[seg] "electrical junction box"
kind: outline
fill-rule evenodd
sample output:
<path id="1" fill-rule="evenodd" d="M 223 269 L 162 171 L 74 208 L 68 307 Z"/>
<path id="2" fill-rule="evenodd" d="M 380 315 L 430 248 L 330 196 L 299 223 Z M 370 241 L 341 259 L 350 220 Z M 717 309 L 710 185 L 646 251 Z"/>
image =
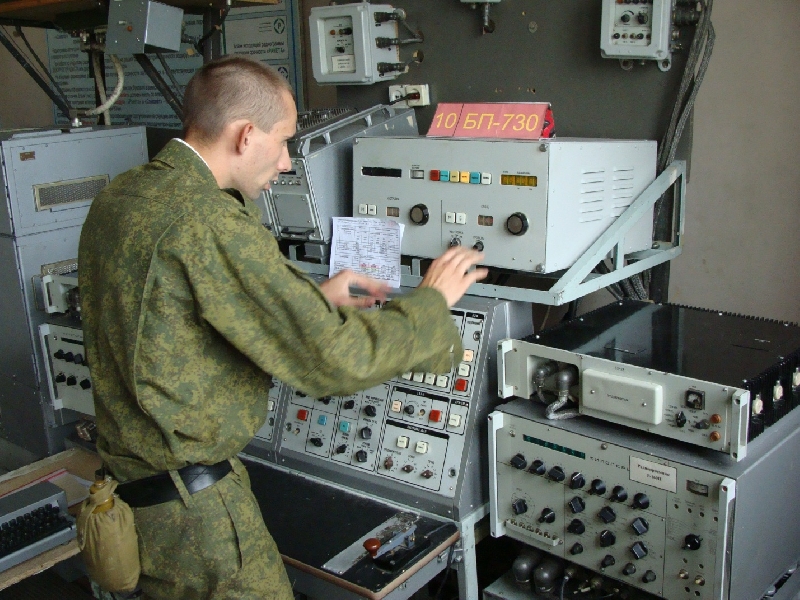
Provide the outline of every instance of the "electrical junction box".
<path id="1" fill-rule="evenodd" d="M 405 225 L 401 251 L 405 255 L 427 258 L 438 258 L 449 246 L 462 245 L 476 248 L 485 253 L 483 265 L 533 273 L 549 273 L 570 267 L 625 210 L 656 177 L 656 143 L 652 141 L 633 141 L 582 139 L 516 140 L 395 137 L 356 139 L 353 156 L 353 215 L 396 221 Z M 623 243 L 624 253 L 648 249 L 652 246 L 652 208 L 629 231 Z"/>
<path id="2" fill-rule="evenodd" d="M 387 15 L 394 14 L 394 9 L 391 5 L 362 3 L 311 8 L 309 20 L 313 75 L 318 84 L 366 85 L 395 78 L 406 69 L 398 65 L 400 60 L 399 45 L 378 48 L 377 38 L 398 38 L 397 20 L 384 20 Z"/>
<path id="3" fill-rule="evenodd" d="M 603 0 L 601 26 L 601 55 L 605 58 L 617 58 L 621 60 L 641 59 L 658 61 L 659 68 L 663 71 L 669 70 L 671 64 L 672 0 L 643 0 L 632 3 L 627 2 L 623 3 L 616 0 Z"/>
<path id="4" fill-rule="evenodd" d="M 150 0 L 111 0 L 109 8 L 108 27 L 106 46 L 108 52 L 112 54 L 139 54 L 147 52 L 166 51 L 176 52 L 180 49 L 183 15 L 183 9 Z"/>

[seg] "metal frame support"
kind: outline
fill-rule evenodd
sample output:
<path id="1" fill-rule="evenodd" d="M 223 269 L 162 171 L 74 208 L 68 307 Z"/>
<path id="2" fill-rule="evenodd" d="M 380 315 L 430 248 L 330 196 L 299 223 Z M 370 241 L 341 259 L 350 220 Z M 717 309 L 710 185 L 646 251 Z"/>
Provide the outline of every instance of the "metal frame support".
<path id="1" fill-rule="evenodd" d="M 487 515 L 490 510 L 487 503 L 465 517 L 459 522 L 460 528 L 460 538 L 457 543 L 453 560 L 457 573 L 460 600 L 471 600 L 480 597 L 477 575 L 477 563 L 475 547 L 477 542 L 475 532 L 477 523 Z"/>

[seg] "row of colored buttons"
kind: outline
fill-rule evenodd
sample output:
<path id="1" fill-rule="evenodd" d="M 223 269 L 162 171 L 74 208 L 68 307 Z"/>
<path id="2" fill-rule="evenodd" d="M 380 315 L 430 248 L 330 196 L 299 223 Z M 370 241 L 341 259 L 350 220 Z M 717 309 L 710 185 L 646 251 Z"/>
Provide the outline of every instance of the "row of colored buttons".
<path id="1" fill-rule="evenodd" d="M 492 181 L 491 173 L 481 172 L 459 171 L 438 170 L 434 169 L 429 171 L 429 180 L 434 181 L 460 183 L 489 185 Z M 420 170 L 411 170 L 411 179 L 424 179 L 424 171 Z"/>
<path id="2" fill-rule="evenodd" d="M 305 409 L 300 409 L 297 413 L 297 419 L 301 421 L 307 421 L 309 417 L 309 411 Z M 351 428 L 351 424 L 346 421 L 340 421 L 339 426 L 339 430 L 344 433 L 349 433 Z M 327 424 L 328 419 L 328 415 L 323 415 L 318 416 L 317 422 L 319 425 L 324 426 Z"/>

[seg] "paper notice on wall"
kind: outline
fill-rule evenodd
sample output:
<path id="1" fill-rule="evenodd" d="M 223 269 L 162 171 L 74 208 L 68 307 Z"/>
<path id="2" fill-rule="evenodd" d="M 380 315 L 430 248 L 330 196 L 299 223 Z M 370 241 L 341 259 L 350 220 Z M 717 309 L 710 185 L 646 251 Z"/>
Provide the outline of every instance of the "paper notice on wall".
<path id="1" fill-rule="evenodd" d="M 381 219 L 335 217 L 333 221 L 333 228 L 329 276 L 346 269 L 383 281 L 396 288 L 400 286 L 401 267 L 400 263 L 401 245 L 404 225 L 393 221 L 385 221 Z"/>

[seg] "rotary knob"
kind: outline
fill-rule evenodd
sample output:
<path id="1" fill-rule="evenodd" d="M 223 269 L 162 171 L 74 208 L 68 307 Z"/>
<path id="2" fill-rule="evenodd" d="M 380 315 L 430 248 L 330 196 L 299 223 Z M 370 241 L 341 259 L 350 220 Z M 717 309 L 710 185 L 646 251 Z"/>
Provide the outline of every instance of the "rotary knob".
<path id="1" fill-rule="evenodd" d="M 621 502 L 625 502 L 628 497 L 627 491 L 621 486 L 615 486 L 612 491 L 611 496 L 611 501 Z"/>
<path id="2" fill-rule="evenodd" d="M 417 225 L 423 225 L 427 223 L 429 219 L 429 212 L 427 207 L 423 204 L 417 204 L 411 208 L 409 213 L 409 217 L 412 222 Z"/>
<path id="3" fill-rule="evenodd" d="M 601 568 L 606 568 L 614 565 L 616 561 L 615 560 L 615 559 L 612 555 L 608 554 L 601 560 Z"/>
<path id="4" fill-rule="evenodd" d="M 506 224 L 506 228 L 512 235 L 519 236 L 525 234 L 529 228 L 529 224 L 526 216 L 522 213 L 517 212 L 508 217 Z"/>
<path id="5" fill-rule="evenodd" d="M 76 364 L 80 365 L 84 363 L 84 358 L 82 354 L 78 353 L 74 356 L 73 362 Z"/>
<path id="6" fill-rule="evenodd" d="M 526 501 L 523 499 L 517 499 L 512 502 L 512 511 L 517 515 L 524 514 L 528 509 Z"/>
<path id="7" fill-rule="evenodd" d="M 573 555 L 577 555 L 582 553 L 584 549 L 582 545 L 582 544 L 576 542 L 570 549 L 569 552 Z"/>
<path id="8" fill-rule="evenodd" d="M 643 575 L 642 580 L 645 583 L 650 583 L 656 580 L 657 576 L 656 575 L 652 570 L 649 570 Z"/>
<path id="9" fill-rule="evenodd" d="M 568 526 L 567 528 L 567 532 L 578 535 L 585 533 L 585 526 L 583 522 L 579 519 L 573 519 Z"/>
<path id="10" fill-rule="evenodd" d="M 581 497 L 575 496 L 570 500 L 568 504 L 572 512 L 575 514 L 579 513 L 585 510 L 585 503 Z"/>
<path id="11" fill-rule="evenodd" d="M 639 13 L 637 16 L 637 20 L 639 24 L 644 25 L 645 25 L 649 22 L 649 18 L 647 14 L 647 13 L 642 12 L 644 13 Z"/>
<path id="12" fill-rule="evenodd" d="M 695 534 L 688 534 L 685 538 L 684 542 L 683 549 L 692 550 L 698 550 L 701 546 L 702 541 L 702 537 Z"/>
<path id="13" fill-rule="evenodd" d="M 375 417 L 377 414 L 377 410 L 375 406 L 373 405 L 368 405 L 364 407 L 364 412 L 367 416 L 371 417 Z"/>
<path id="14" fill-rule="evenodd" d="M 601 547 L 608 547 L 614 545 L 616 541 L 616 537 L 614 533 L 608 530 L 603 530 L 599 535 L 599 540 Z"/>
<path id="15" fill-rule="evenodd" d="M 559 482 L 563 482 L 566 476 L 561 466 L 553 466 L 548 473 L 549 478 L 554 481 Z"/>
<path id="16" fill-rule="evenodd" d="M 91 381 L 88 379 L 83 379 L 79 384 L 82 389 L 87 390 L 91 388 Z"/>
<path id="17" fill-rule="evenodd" d="M 312 445 L 316 447 L 322 447 L 323 445 L 323 440 L 318 437 L 314 437 L 309 440 Z"/>
<path id="18" fill-rule="evenodd" d="M 637 535 L 642 535 L 649 530 L 649 525 L 647 521 L 641 517 L 637 517 L 631 524 L 631 526 Z"/>
<path id="19" fill-rule="evenodd" d="M 569 487 L 572 489 L 580 489 L 586 484 L 585 478 L 580 472 L 576 472 L 571 475 L 570 480 Z"/>
<path id="20" fill-rule="evenodd" d="M 650 503 L 649 497 L 643 493 L 638 493 L 634 496 L 632 504 L 634 508 L 645 510 L 649 507 Z"/>
<path id="21" fill-rule="evenodd" d="M 73 362 L 74 358 L 74 354 L 71 352 L 66 352 L 64 356 L 64 360 L 65 360 L 68 362 Z"/>
<path id="22" fill-rule="evenodd" d="M 542 460 L 534 460 L 529 469 L 529 472 L 539 475 L 544 475 L 546 471 L 546 468 Z"/>
<path id="23" fill-rule="evenodd" d="M 66 381 L 66 385 L 69 386 L 73 386 L 77 384 L 77 378 L 71 375 L 67 377 Z"/>
<path id="24" fill-rule="evenodd" d="M 527 462 L 523 454 L 519 453 L 512 457 L 509 462 L 511 466 L 515 468 L 521 470 L 526 468 Z"/>
<path id="25" fill-rule="evenodd" d="M 346 444 L 342 444 L 338 446 L 337 446 L 335 450 L 336 454 L 341 454 L 345 453 L 347 449 L 347 445 Z"/>
<path id="26" fill-rule="evenodd" d="M 404 407 L 404 411 L 407 415 L 412 416 L 416 413 L 416 408 L 413 404 L 409 404 Z"/>
<path id="27" fill-rule="evenodd" d="M 64 383 L 66 380 L 66 375 L 63 373 L 59 373 L 55 378 L 55 382 L 58 383 Z"/>
<path id="28" fill-rule="evenodd" d="M 363 450 L 358 450 L 355 455 L 357 461 L 363 463 L 367 461 L 368 457 L 367 452 Z"/>
<path id="29" fill-rule="evenodd" d="M 606 487 L 604 482 L 600 479 L 596 479 L 591 482 L 589 493 L 596 495 L 603 495 L 606 491 Z"/>
<path id="30" fill-rule="evenodd" d="M 318 399 L 318 400 L 325 405 L 329 405 L 332 400 L 331 396 L 325 396 Z"/>
<path id="31" fill-rule="evenodd" d="M 367 427 L 363 427 L 360 431 L 360 437 L 363 439 L 371 439 L 372 435 L 372 432 L 371 428 Z"/>
<path id="32" fill-rule="evenodd" d="M 648 550 L 645 544 L 641 541 L 637 541 L 632 545 L 631 550 L 635 558 L 638 559 L 644 558 L 648 554 Z"/>
<path id="33" fill-rule="evenodd" d="M 624 575 L 630 576 L 631 575 L 635 574 L 636 570 L 635 564 L 631 563 L 627 563 L 623 569 L 622 571 Z"/>
<path id="34" fill-rule="evenodd" d="M 606 524 L 613 523 L 616 519 L 616 514 L 614 510 L 610 507 L 606 506 L 599 511 L 598 515 L 602 521 Z"/>
<path id="35" fill-rule="evenodd" d="M 552 509 L 548 508 L 544 508 L 541 513 L 539 519 L 538 517 L 538 522 L 543 523 L 553 523 L 556 517 L 555 513 Z"/>
<path id="36" fill-rule="evenodd" d="M 355 405 L 355 401 L 353 400 L 348 400 L 343 403 L 343 408 L 347 410 L 351 410 L 353 409 Z"/>

